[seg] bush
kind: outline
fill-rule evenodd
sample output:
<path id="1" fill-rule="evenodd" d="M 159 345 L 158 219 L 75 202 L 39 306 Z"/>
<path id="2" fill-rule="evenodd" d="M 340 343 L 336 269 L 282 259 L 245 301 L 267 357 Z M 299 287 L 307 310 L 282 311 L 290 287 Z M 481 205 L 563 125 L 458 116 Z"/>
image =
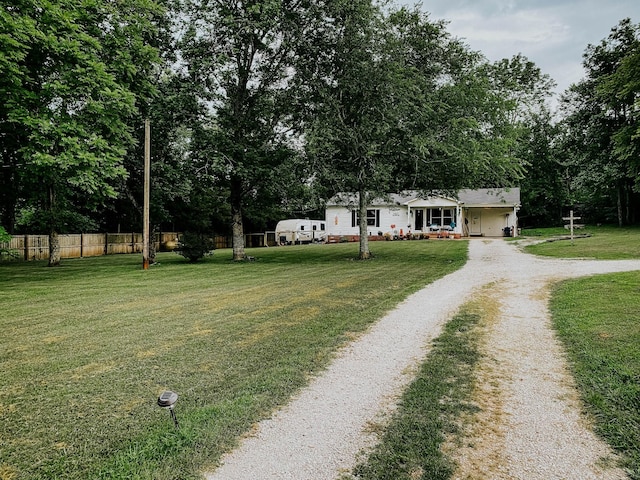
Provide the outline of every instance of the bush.
<path id="1" fill-rule="evenodd" d="M 12 236 L 6 232 L 6 231 L 1 225 L 0 227 L 0 257 L 6 255 L 10 255 L 11 253 L 8 248 L 6 248 L 1 244 L 7 244 L 11 240 Z"/>
<path id="2" fill-rule="evenodd" d="M 214 241 L 203 233 L 184 232 L 180 237 L 175 252 L 181 255 L 187 259 L 192 263 L 194 263 L 206 256 L 212 255 L 215 247 Z"/>

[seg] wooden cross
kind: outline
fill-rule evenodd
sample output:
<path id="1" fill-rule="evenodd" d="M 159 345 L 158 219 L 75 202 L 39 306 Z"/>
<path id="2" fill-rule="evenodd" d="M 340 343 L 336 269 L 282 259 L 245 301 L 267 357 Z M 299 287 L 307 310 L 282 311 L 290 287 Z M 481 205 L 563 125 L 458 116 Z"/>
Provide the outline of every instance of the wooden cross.
<path id="1" fill-rule="evenodd" d="M 575 217 L 573 213 L 574 213 L 572 209 L 570 212 L 570 216 L 568 217 L 563 217 L 563 220 L 568 220 L 570 223 L 570 228 L 571 240 L 573 243 L 574 237 L 574 220 L 578 220 L 582 218 L 580 217 Z"/>

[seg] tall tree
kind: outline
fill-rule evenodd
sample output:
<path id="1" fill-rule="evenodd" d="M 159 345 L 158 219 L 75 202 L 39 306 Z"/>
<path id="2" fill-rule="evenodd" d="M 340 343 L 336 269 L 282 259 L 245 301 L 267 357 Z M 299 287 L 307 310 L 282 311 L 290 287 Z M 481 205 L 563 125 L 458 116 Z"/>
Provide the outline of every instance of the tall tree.
<path id="1" fill-rule="evenodd" d="M 367 207 L 373 195 L 379 192 L 378 186 L 384 187 L 384 179 L 393 174 L 388 169 L 393 166 L 382 161 L 382 146 L 393 123 L 392 119 L 385 118 L 394 114 L 392 92 L 387 89 L 392 85 L 392 71 L 385 63 L 389 58 L 376 58 L 381 37 L 381 13 L 368 0 L 342 1 L 334 2 L 330 17 L 333 21 L 333 43 L 321 69 L 317 71 L 318 107 L 309 137 L 309 152 L 315 160 L 314 168 L 319 172 L 319 182 L 331 185 L 331 191 L 355 192 L 360 229 L 360 258 L 367 259 L 370 255 L 366 230 Z"/>
<path id="2" fill-rule="evenodd" d="M 189 124 L 200 112 L 183 72 L 174 68 L 177 61 L 177 43 L 181 28 L 179 7 L 176 2 L 165 0 L 155 0 L 159 5 L 145 5 L 144 1 L 135 1 L 121 12 L 124 18 L 103 42 L 109 55 L 106 63 L 116 66 L 114 71 L 120 84 L 124 84 L 136 97 L 136 113 L 127 119 L 127 124 L 135 140 L 127 151 L 123 162 L 128 175 L 120 180 L 117 185 L 118 197 L 109 203 L 104 216 L 106 224 L 112 228 L 115 222 L 129 229 L 141 229 L 143 215 L 142 206 L 143 191 L 144 125 L 145 119 L 149 119 L 151 127 L 151 224 L 157 225 L 170 220 L 171 205 L 179 196 L 187 196 L 193 183 L 185 157 L 190 133 Z M 162 60 L 158 66 L 158 56 Z"/>
<path id="3" fill-rule="evenodd" d="M 32 2 L 25 0 L 18 0 L 0 9 L 0 44 L 0 94 L 3 100 L 0 104 L 0 225 L 4 225 L 11 234 L 14 230 L 15 226 L 17 204 L 22 194 L 22 188 L 20 180 L 24 166 L 19 153 L 21 146 L 26 143 L 26 133 L 24 128 L 17 128 L 8 120 L 16 106 L 20 106 L 29 95 L 29 86 L 28 71 L 25 65 L 25 60 L 28 55 L 32 39 L 39 34 L 34 20 L 26 12 Z"/>
<path id="4" fill-rule="evenodd" d="M 81 207 L 100 204 L 104 199 L 115 196 L 115 182 L 127 174 L 122 164 L 123 156 L 133 140 L 127 120 L 136 112 L 136 98 L 132 86 L 139 71 L 145 71 L 156 59 L 153 48 L 139 56 L 134 54 L 148 49 L 134 29 L 123 30 L 124 26 L 143 22 L 144 15 L 157 6 L 153 3 L 130 0 L 121 4 L 101 3 L 85 0 L 53 0 L 44 2 L 32 0 L 18 3 L 6 9 L 3 19 L 16 25 L 28 26 L 29 35 L 14 35 L 14 55 L 9 59 L 14 72 L 19 72 L 20 80 L 11 91 L 3 113 L 3 129 L 24 132 L 20 142 L 7 140 L 3 147 L 19 158 L 24 176 L 20 180 L 26 196 L 50 231 L 50 266 L 60 263 L 58 233 L 76 219 Z"/>
<path id="5" fill-rule="evenodd" d="M 505 128 L 511 131 L 509 137 L 512 144 L 508 151 L 521 160 L 526 169 L 526 173 L 519 182 L 523 200 L 523 207 L 519 219 L 530 224 L 556 225 L 562 216 L 562 207 L 567 203 L 567 168 L 559 159 L 557 146 L 558 128 L 554 122 L 547 103 L 555 85 L 548 75 L 544 74 L 535 64 L 519 53 L 508 59 L 504 59 L 487 66 L 493 89 L 502 101 Z"/>
<path id="6" fill-rule="evenodd" d="M 308 31 L 314 27 L 318 2 L 307 0 L 252 0 L 248 1 L 222 0 L 207 2 L 197 0 L 188 3 L 190 12 L 189 27 L 185 35 L 182 54 L 201 100 L 210 110 L 194 133 L 194 159 L 228 190 L 233 241 L 233 259 L 244 260 L 244 212 L 248 205 L 254 202 L 279 179 L 276 174 L 280 165 L 295 154 L 295 146 L 290 129 L 292 116 L 291 103 L 295 59 Z"/>
<path id="7" fill-rule="evenodd" d="M 444 24 L 430 22 L 428 16 L 416 10 L 401 9 L 384 15 L 367 0 L 334 2 L 334 41 L 323 70 L 319 72 L 320 107 L 309 138 L 309 151 L 316 161 L 320 181 L 330 186 L 332 191 L 357 192 L 360 233 L 359 257 L 364 260 L 370 256 L 367 233 L 366 208 L 372 198 L 410 188 L 428 192 L 437 190 L 452 192 L 464 186 L 500 184 L 522 172 L 520 162 L 509 150 L 513 140 L 504 102 L 483 65 L 482 58 L 448 35 Z"/>
<path id="8" fill-rule="evenodd" d="M 570 167 L 564 164 L 562 152 L 560 147 L 561 129 L 552 119 L 550 112 L 542 112 L 538 115 L 533 116 L 526 120 L 518 145 L 518 156 L 526 162 L 527 173 L 520 182 L 522 202 L 522 207 L 518 217 L 521 226 L 556 226 L 562 223 L 563 208 L 571 204 L 570 187 Z"/>
<path id="9" fill-rule="evenodd" d="M 573 166 L 574 188 L 579 193 L 578 200 L 592 210 L 595 218 L 606 220 L 616 218 L 619 225 L 635 221 L 640 202 L 638 197 L 640 165 L 637 159 L 640 152 L 638 104 L 637 100 L 640 90 L 637 73 L 640 69 L 640 26 L 626 19 L 613 28 L 609 36 L 597 45 L 588 45 L 584 55 L 585 79 L 571 87 L 564 96 L 563 105 L 565 117 L 563 122 L 566 162 Z M 610 211 L 614 214 L 608 217 L 606 211 Z"/>

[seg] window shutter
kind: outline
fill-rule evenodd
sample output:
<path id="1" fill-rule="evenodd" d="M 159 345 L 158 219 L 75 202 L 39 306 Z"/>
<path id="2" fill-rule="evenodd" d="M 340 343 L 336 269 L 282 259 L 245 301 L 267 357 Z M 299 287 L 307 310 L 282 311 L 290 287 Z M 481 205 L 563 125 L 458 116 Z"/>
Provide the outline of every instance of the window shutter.
<path id="1" fill-rule="evenodd" d="M 356 210 L 352 210 L 352 227 L 353 227 L 357 226 L 356 217 Z"/>
<path id="2" fill-rule="evenodd" d="M 380 227 L 380 211 L 378 208 L 376 211 L 376 223 L 375 225 L 376 227 Z"/>

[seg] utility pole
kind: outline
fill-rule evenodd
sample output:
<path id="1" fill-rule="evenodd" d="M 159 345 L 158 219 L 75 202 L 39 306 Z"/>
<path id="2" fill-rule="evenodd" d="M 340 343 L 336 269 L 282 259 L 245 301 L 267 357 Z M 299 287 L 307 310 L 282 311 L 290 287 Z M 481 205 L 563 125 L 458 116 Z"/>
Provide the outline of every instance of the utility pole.
<path id="1" fill-rule="evenodd" d="M 144 190 L 143 223 L 143 269 L 148 270 L 150 261 L 149 258 L 150 247 L 149 249 L 150 235 L 149 229 L 150 225 L 149 213 L 150 191 L 150 123 L 149 119 L 145 119 L 145 135 L 144 158 Z"/>

